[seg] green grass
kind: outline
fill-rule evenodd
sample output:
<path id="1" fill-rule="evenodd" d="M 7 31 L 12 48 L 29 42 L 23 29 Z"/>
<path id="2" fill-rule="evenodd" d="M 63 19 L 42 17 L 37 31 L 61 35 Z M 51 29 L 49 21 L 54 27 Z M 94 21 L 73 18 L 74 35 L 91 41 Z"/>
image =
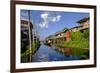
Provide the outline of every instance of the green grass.
<path id="1" fill-rule="evenodd" d="M 80 31 L 76 32 L 71 32 L 71 40 L 69 41 L 60 41 L 60 43 L 56 43 L 56 45 L 54 45 L 61 49 L 64 49 L 71 48 L 72 54 L 73 55 L 79 56 L 83 58 L 88 58 L 89 56 L 89 44 L 90 46 L 89 41 L 89 30 L 85 30 L 82 34 Z"/>
<path id="2" fill-rule="evenodd" d="M 56 43 L 57 46 L 61 48 L 71 47 L 74 48 L 72 47 L 76 48 L 80 48 L 85 49 L 89 48 L 89 30 L 85 30 L 82 34 L 80 31 L 76 32 L 71 32 L 71 40 L 69 41 L 61 41 L 58 43 Z"/>
<path id="3" fill-rule="evenodd" d="M 77 41 L 63 42 L 62 44 L 56 45 L 58 48 L 65 50 L 68 48 L 69 49 L 70 47 L 71 51 L 71 55 L 78 56 L 82 58 L 88 58 L 89 56 L 89 41 L 84 40 L 82 41 Z M 65 54 L 66 55 L 67 55 L 66 51 Z"/>
<path id="4" fill-rule="evenodd" d="M 89 48 L 89 41 L 87 40 L 73 40 L 75 41 L 71 41 L 67 42 L 65 41 L 61 43 L 56 45 L 57 46 L 60 48 L 67 48 L 65 47 L 74 48 L 80 48 L 85 49 Z"/>

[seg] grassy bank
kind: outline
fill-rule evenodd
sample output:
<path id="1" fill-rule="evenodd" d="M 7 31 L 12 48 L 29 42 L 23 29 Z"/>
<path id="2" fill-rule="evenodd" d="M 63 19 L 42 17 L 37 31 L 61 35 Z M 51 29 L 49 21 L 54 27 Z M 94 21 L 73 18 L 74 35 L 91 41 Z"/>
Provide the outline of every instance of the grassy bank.
<path id="1" fill-rule="evenodd" d="M 55 45 L 58 46 L 60 48 L 67 48 L 65 47 L 74 48 L 81 48 L 85 49 L 89 48 L 89 41 L 84 39 L 85 40 L 78 40 L 68 41 L 70 42 L 63 41 L 62 43 L 58 44 Z"/>
<path id="2" fill-rule="evenodd" d="M 71 47 L 74 48 L 72 47 L 76 48 L 80 48 L 85 49 L 89 48 L 89 30 L 85 30 L 82 34 L 80 31 L 76 32 L 71 32 L 71 40 L 67 42 L 65 39 L 65 41 L 61 41 L 61 42 L 56 44 L 57 46 L 61 48 Z"/>
<path id="3" fill-rule="evenodd" d="M 56 50 L 60 51 L 66 55 L 74 55 L 74 56 L 79 56 L 81 59 L 88 59 L 89 58 L 89 45 L 88 44 L 86 44 L 87 41 L 84 41 L 85 42 L 81 41 L 81 43 L 79 41 L 71 41 L 69 44 L 68 42 L 63 42 L 62 44 L 56 45 L 59 49 Z M 84 44 L 84 45 L 81 45 Z M 84 45 L 86 45 L 84 46 Z"/>
<path id="4" fill-rule="evenodd" d="M 73 55 L 80 56 L 82 58 L 88 58 L 89 56 L 89 28 L 87 31 L 86 29 L 83 33 L 79 31 L 80 32 L 71 32 L 71 40 L 69 41 L 60 41 L 60 42 L 55 44 L 55 46 L 58 46 L 56 47 L 61 48 L 57 50 L 60 50 L 61 49 L 63 52 L 64 50 L 66 55 L 68 52 L 67 50 L 70 49 L 70 51 L 69 52 Z M 67 51 L 67 52 L 66 53 L 66 51 Z"/>

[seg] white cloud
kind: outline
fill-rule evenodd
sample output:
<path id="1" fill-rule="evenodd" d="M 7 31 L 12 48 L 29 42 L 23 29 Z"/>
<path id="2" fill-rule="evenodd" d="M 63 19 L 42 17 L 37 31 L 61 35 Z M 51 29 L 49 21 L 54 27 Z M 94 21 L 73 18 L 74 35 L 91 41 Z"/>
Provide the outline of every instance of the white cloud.
<path id="1" fill-rule="evenodd" d="M 42 28 L 48 28 L 48 22 L 43 22 L 38 25 Z"/>
<path id="2" fill-rule="evenodd" d="M 41 18 L 44 20 L 38 25 L 42 28 L 48 28 L 48 19 L 49 15 L 48 17 L 49 14 L 48 13 L 45 13 L 41 14 Z"/>
<path id="3" fill-rule="evenodd" d="M 51 21 L 54 22 L 58 22 L 60 20 L 61 16 L 62 15 L 59 15 L 51 17 Z"/>
<path id="4" fill-rule="evenodd" d="M 61 15 L 54 15 L 49 12 L 44 12 L 46 13 L 41 14 L 41 18 L 44 20 L 38 25 L 42 28 L 48 28 L 49 22 L 56 22 L 60 21 L 61 17 Z"/>
<path id="5" fill-rule="evenodd" d="M 57 21 L 59 21 L 61 19 L 61 15 L 58 15 L 57 17 Z"/>
<path id="6" fill-rule="evenodd" d="M 48 13 L 43 13 L 45 14 L 41 14 L 41 19 L 42 17 L 45 21 L 48 17 Z"/>

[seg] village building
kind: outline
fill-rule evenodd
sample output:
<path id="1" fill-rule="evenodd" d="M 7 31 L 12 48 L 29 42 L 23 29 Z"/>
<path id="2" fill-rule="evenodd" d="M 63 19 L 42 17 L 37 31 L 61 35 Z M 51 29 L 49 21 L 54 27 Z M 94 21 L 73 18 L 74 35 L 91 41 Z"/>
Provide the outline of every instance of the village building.
<path id="1" fill-rule="evenodd" d="M 90 21 L 89 17 L 85 18 L 84 18 L 78 21 L 77 23 L 78 23 L 83 26 L 82 27 L 80 30 L 82 33 L 85 29 L 86 30 L 90 28 Z"/>
<path id="2" fill-rule="evenodd" d="M 82 24 L 81 26 L 79 26 L 73 27 L 68 30 L 71 32 L 75 32 L 80 31 L 81 28 L 83 28 Z"/>
<path id="3" fill-rule="evenodd" d="M 30 50 L 29 47 L 30 46 L 31 47 L 33 46 L 29 44 L 32 44 L 33 39 L 33 35 L 32 31 L 33 29 L 33 25 L 31 21 L 27 20 L 21 20 L 21 62 L 28 62 L 29 61 L 29 57 L 30 55 L 25 53 L 27 52 L 25 51 Z M 25 56 L 22 56 L 23 53 Z"/>
<path id="4" fill-rule="evenodd" d="M 29 21 L 27 20 L 21 20 L 21 42 L 25 44 L 25 45 L 29 45 L 29 30 L 30 30 L 31 40 L 33 39 L 32 31 L 33 27 L 32 23 L 31 21 L 29 26 Z M 30 25 L 30 29 L 29 28 Z"/>
<path id="5" fill-rule="evenodd" d="M 66 40 L 66 34 L 65 34 L 68 30 L 69 29 L 65 28 L 64 29 L 58 32 L 57 32 L 53 35 L 51 35 L 47 37 L 45 42 L 53 44 L 61 43 L 61 42 Z"/>
<path id="6" fill-rule="evenodd" d="M 50 34 L 50 36 L 46 38 L 47 43 L 58 44 L 56 43 L 61 43 L 63 41 L 70 41 L 71 39 L 71 32 L 79 32 L 77 31 L 83 32 L 85 30 L 89 29 L 89 26 L 90 22 L 89 17 L 85 18 L 84 18 L 76 22 L 80 25 L 69 29 L 65 28 L 64 29 L 60 31 L 55 33 L 55 34 L 51 36 Z"/>
<path id="7" fill-rule="evenodd" d="M 69 29 L 70 32 L 75 32 L 79 31 L 83 32 L 83 30 L 85 30 L 89 28 L 90 22 L 89 17 L 85 18 L 84 18 L 76 22 L 80 25 Z"/>
<path id="8" fill-rule="evenodd" d="M 85 18 L 84 18 L 78 21 L 77 22 L 77 23 L 82 24 L 83 28 L 89 28 L 90 21 L 89 17 Z"/>
<path id="9" fill-rule="evenodd" d="M 34 52 L 39 48 L 40 44 L 39 38 L 38 34 L 36 30 L 38 29 L 35 28 L 35 24 L 34 26 L 31 21 L 27 20 L 21 20 L 21 61 L 23 62 L 27 62 L 32 60 L 30 59 L 32 54 L 32 53 L 36 53 Z M 34 46 L 33 47 L 33 45 L 34 45 Z M 33 49 L 34 49 L 34 50 L 33 51 Z"/>

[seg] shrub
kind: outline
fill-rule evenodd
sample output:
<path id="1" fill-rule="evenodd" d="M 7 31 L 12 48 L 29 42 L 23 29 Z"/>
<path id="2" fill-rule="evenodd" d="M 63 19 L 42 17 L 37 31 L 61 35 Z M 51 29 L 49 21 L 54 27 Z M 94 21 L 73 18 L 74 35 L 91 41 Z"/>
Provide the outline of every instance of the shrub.
<path id="1" fill-rule="evenodd" d="M 82 38 L 82 34 L 79 30 L 78 32 L 71 32 L 71 39 L 74 40 L 81 40 Z"/>
<path id="2" fill-rule="evenodd" d="M 88 39 L 89 39 L 89 30 L 84 30 L 83 34 L 83 38 Z"/>

